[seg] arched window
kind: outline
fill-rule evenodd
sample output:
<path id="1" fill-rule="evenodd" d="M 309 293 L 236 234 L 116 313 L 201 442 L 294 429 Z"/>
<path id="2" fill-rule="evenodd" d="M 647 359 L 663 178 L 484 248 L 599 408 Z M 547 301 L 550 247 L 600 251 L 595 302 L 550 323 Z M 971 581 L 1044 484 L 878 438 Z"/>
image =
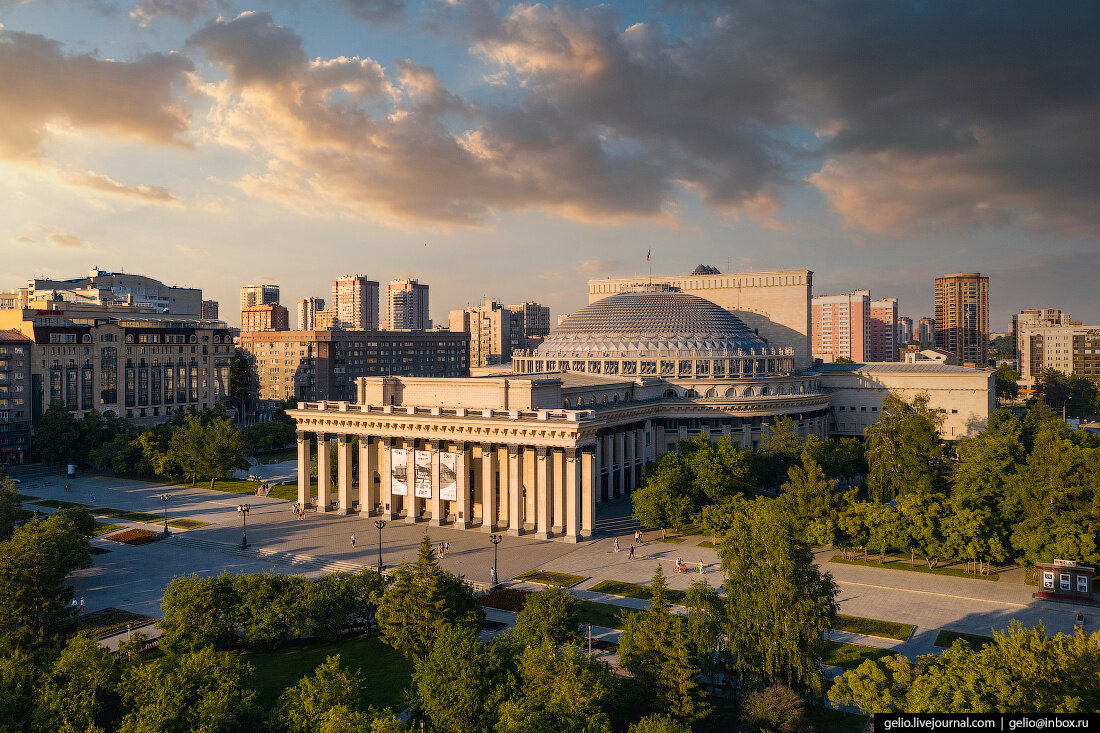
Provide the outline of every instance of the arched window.
<path id="1" fill-rule="evenodd" d="M 725 393 L 726 398 L 736 398 L 736 389 L 731 387 L 731 388 L 727 389 Z"/>
<path id="2" fill-rule="evenodd" d="M 753 388 L 749 387 L 748 387 L 744 390 L 743 395 L 745 397 L 751 397 L 755 395 Z"/>
<path id="3" fill-rule="evenodd" d="M 688 389 L 685 394 L 685 398 L 697 398 L 698 394 L 695 389 Z"/>
<path id="4" fill-rule="evenodd" d="M 665 391 L 664 396 L 666 398 L 675 398 L 676 396 L 675 390 L 671 389 L 669 389 Z"/>
<path id="5" fill-rule="evenodd" d="M 565 399 L 564 402 L 564 407 L 565 409 L 569 409 L 570 407 L 570 403 L 568 399 Z"/>
<path id="6" fill-rule="evenodd" d="M 619 396 L 616 392 L 615 394 L 613 394 L 612 400 L 615 404 L 616 403 L 619 401 Z"/>
<path id="7" fill-rule="evenodd" d="M 717 396 L 717 391 L 713 388 L 712 388 L 708 390 L 707 391 L 705 395 L 706 398 L 716 398 Z"/>
<path id="8" fill-rule="evenodd" d="M 769 388 L 766 386 L 762 388 L 761 393 L 762 396 L 766 396 L 770 394 Z"/>
<path id="9" fill-rule="evenodd" d="M 583 398 L 579 397 L 578 397 L 576 401 L 576 407 L 578 408 L 582 408 L 584 403 L 583 402 Z"/>
<path id="10" fill-rule="evenodd" d="M 595 395 L 591 395 L 589 399 L 589 404 L 590 406 L 594 406 L 597 404 Z"/>
<path id="11" fill-rule="evenodd" d="M 603 394 L 601 398 L 601 403 L 603 404 L 607 404 L 608 402 L 608 398 L 606 394 Z"/>

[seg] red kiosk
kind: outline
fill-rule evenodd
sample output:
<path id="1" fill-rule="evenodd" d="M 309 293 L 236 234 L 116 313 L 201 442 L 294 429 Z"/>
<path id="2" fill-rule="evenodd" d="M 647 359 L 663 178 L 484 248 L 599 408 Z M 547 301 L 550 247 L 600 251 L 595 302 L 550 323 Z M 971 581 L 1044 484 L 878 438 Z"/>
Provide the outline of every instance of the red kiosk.
<path id="1" fill-rule="evenodd" d="M 1052 563 L 1037 563 L 1039 587 L 1037 598 L 1094 605 L 1096 601 L 1091 593 L 1094 568 L 1079 566 L 1075 560 L 1054 559 Z"/>

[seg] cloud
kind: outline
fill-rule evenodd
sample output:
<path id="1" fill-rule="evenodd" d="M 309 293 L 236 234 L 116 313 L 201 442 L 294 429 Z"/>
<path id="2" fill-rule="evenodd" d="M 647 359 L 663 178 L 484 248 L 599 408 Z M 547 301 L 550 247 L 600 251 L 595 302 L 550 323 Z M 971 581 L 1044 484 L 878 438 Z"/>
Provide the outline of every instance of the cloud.
<path id="1" fill-rule="evenodd" d="M 154 22 L 163 18 L 173 18 L 185 21 L 193 21 L 199 16 L 228 6 L 223 0 L 141 0 L 130 10 L 129 17 L 143 27 L 147 27 Z"/>
<path id="2" fill-rule="evenodd" d="M 49 125 L 57 124 L 100 131 L 165 144 L 181 144 L 179 137 L 189 127 L 189 110 L 175 98 L 173 87 L 184 82 L 186 74 L 192 70 L 191 62 L 182 56 L 149 53 L 131 62 L 101 60 L 90 54 L 66 56 L 58 43 L 42 36 L 0 29 L 0 104 L 0 159 L 35 161 L 43 156 L 42 146 Z"/>
<path id="3" fill-rule="evenodd" d="M 15 242 L 22 244 L 33 244 L 37 241 L 30 237 L 23 235 L 24 236 L 19 236 L 15 238 Z"/>
<path id="4" fill-rule="evenodd" d="M 134 187 L 119 182 L 105 175 L 95 173 L 91 171 L 81 171 L 77 172 L 66 172 L 61 174 L 62 179 L 71 185 L 83 187 L 102 192 L 129 197 L 151 202 L 164 203 L 177 202 L 178 198 L 166 188 L 158 186 L 141 185 Z"/>
<path id="5" fill-rule="evenodd" d="M 404 9 L 404 0 L 342 0 L 343 4 L 347 7 L 352 16 L 362 20 L 376 22 L 391 21 L 403 15 Z"/>
<path id="6" fill-rule="evenodd" d="M 48 235 L 48 240 L 52 243 L 62 247 L 71 248 L 82 248 L 91 246 L 89 243 L 72 234 L 58 233 Z"/>

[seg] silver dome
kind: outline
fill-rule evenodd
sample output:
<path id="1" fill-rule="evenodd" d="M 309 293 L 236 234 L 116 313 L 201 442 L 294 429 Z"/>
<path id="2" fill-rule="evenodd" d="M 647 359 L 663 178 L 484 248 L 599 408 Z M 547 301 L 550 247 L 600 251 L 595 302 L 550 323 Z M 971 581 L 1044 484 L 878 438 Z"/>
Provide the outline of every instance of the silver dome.
<path id="1" fill-rule="evenodd" d="M 571 315 L 547 336 L 537 350 L 539 356 L 554 357 L 571 356 L 654 356 L 671 352 L 685 352 L 723 354 L 763 354 L 769 351 L 766 343 L 736 316 L 709 300 L 685 293 L 654 288 L 640 288 L 611 295 L 588 305 Z"/>

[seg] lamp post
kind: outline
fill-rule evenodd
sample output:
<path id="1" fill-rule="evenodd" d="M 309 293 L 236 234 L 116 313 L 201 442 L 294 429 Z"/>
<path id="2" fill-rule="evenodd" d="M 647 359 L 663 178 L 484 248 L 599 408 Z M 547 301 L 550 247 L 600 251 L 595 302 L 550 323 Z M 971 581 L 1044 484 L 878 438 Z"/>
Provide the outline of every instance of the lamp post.
<path id="1" fill-rule="evenodd" d="M 242 541 L 240 545 L 240 549 L 246 549 L 249 545 L 247 541 L 247 516 L 251 508 L 250 504 L 240 504 L 237 508 L 238 514 L 242 517 L 243 529 Z"/>
<path id="2" fill-rule="evenodd" d="M 170 534 L 168 526 L 167 503 L 172 498 L 172 494 L 164 493 L 159 495 L 159 497 L 164 504 L 164 536 L 168 536 Z"/>
<path id="3" fill-rule="evenodd" d="M 374 521 L 374 523 L 377 528 L 379 533 L 378 546 L 378 571 L 380 575 L 383 571 L 382 550 L 382 529 L 386 526 L 387 522 L 385 520 L 379 519 Z"/>
<path id="4" fill-rule="evenodd" d="M 491 534 L 489 538 L 494 547 L 493 578 L 494 582 L 498 582 L 499 578 L 497 567 L 498 553 L 498 547 L 502 539 L 502 535 L 498 534 Z"/>

